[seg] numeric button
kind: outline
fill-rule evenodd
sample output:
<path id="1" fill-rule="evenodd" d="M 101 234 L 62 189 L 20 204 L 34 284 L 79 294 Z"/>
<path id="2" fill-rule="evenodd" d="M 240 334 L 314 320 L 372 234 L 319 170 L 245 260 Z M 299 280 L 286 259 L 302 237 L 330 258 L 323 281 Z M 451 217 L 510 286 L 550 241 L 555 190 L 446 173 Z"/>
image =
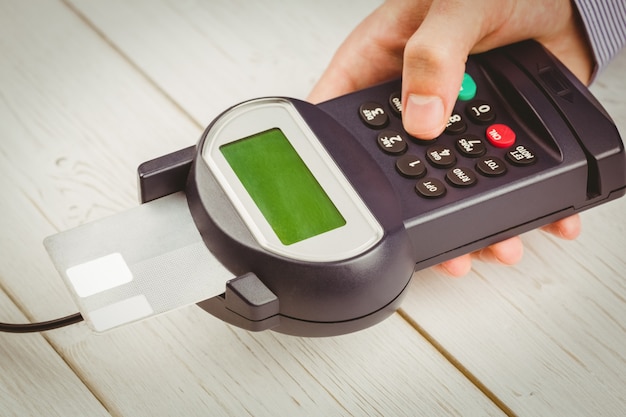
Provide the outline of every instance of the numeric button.
<path id="1" fill-rule="evenodd" d="M 396 162 L 396 170 L 403 176 L 409 178 L 419 178 L 423 177 L 426 173 L 426 168 L 423 162 L 415 155 L 408 154 L 399 158 Z"/>
<path id="2" fill-rule="evenodd" d="M 461 115 L 457 113 L 451 115 L 445 128 L 445 133 L 452 135 L 464 133 L 467 127 L 467 126 Z"/>
<path id="3" fill-rule="evenodd" d="M 482 100 L 473 100 L 467 104 L 466 109 L 466 113 L 468 117 L 472 120 L 477 123 L 485 124 L 490 122 L 495 119 L 495 112 L 490 104 Z"/>
<path id="4" fill-rule="evenodd" d="M 475 135 L 465 135 L 457 139 L 456 146 L 460 153 L 468 157 L 480 157 L 486 153 L 486 146 L 484 141 L 479 137 Z"/>
<path id="5" fill-rule="evenodd" d="M 456 164 L 457 159 L 454 151 L 450 147 L 443 145 L 435 145 L 428 148 L 426 152 L 426 155 L 430 163 L 434 166 L 438 168 L 447 168 L 451 167 Z"/>
<path id="6" fill-rule="evenodd" d="M 388 124 L 389 118 L 382 105 L 378 103 L 374 102 L 366 102 L 360 106 L 359 111 L 360 116 L 363 122 L 369 127 L 375 129 L 380 129 L 384 127 Z"/>
<path id="7" fill-rule="evenodd" d="M 405 140 L 399 132 L 392 130 L 384 130 L 379 134 L 377 138 L 377 142 L 380 148 L 385 152 L 389 154 L 395 155 L 404 153 L 408 146 Z"/>

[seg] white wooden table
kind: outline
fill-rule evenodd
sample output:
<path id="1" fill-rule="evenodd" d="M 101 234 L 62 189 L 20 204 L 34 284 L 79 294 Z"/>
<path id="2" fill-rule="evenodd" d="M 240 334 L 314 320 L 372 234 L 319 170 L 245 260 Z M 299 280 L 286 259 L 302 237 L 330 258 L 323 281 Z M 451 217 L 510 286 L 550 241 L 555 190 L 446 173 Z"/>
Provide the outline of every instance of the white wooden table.
<path id="1" fill-rule="evenodd" d="M 102 335 L 92 334 L 84 323 L 37 335 L 0 334 L 0 416 L 418 416 L 624 416 L 626 410 L 626 198 L 583 214 L 584 232 L 576 242 L 562 242 L 537 231 L 525 234 L 526 252 L 523 262 L 514 268 L 478 264 L 466 279 L 450 279 L 428 270 L 416 274 L 401 311 L 377 326 L 355 334 L 331 338 L 307 339 L 271 333 L 251 333 L 229 326 L 193 306 Z M 199 1 L 1 0 L 0 15 L 0 322 L 43 321 L 77 311 L 40 242 L 45 236 L 137 205 L 135 171 L 140 162 L 194 144 L 204 127 L 223 109 L 239 101 L 263 95 L 305 97 L 342 39 L 379 1 L 254 2 L 241 0 Z M 612 115 L 625 134 L 626 52 L 596 81 L 593 90 Z"/>

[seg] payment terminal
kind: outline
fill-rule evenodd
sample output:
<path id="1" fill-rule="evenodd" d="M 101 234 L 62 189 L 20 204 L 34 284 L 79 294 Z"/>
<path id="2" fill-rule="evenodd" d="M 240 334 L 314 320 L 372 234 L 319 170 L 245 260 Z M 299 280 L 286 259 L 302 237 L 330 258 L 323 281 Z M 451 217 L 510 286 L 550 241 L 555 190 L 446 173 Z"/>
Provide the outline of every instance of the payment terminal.
<path id="1" fill-rule="evenodd" d="M 158 204 L 183 215 L 167 217 L 155 208 L 157 219 L 145 232 L 170 229 L 149 241 L 169 245 L 157 264 L 149 266 L 152 248 L 139 239 L 121 256 L 110 257 L 114 249 L 94 250 L 76 260 L 64 255 L 80 244 L 78 239 L 52 239 L 46 244 L 57 264 L 86 313 L 105 329 L 131 320 L 103 318 L 112 315 L 140 318 L 165 309 L 165 305 L 187 284 L 187 271 L 201 270 L 193 280 L 208 281 L 219 275 L 221 280 L 211 293 L 196 292 L 194 303 L 223 320 L 249 330 L 273 330 L 294 335 L 323 336 L 357 331 L 378 322 L 396 310 L 415 270 L 426 268 L 620 197 L 626 192 L 626 160 L 623 144 L 614 123 L 586 88 L 556 59 L 535 42 L 528 41 L 469 57 L 459 97 L 444 133 L 430 142 L 413 138 L 402 128 L 401 80 L 395 80 L 316 105 L 285 97 L 258 98 L 234 106 L 219 115 L 204 132 L 198 144 L 142 164 L 138 170 L 142 205 Z M 121 263 L 126 279 L 94 289 L 83 273 L 102 269 L 103 260 Z M 170 267 L 173 289 L 152 296 L 149 279 L 139 291 L 129 289 L 134 276 L 157 277 Z M 184 228 L 203 244 L 173 243 Z M 128 221 L 114 238 L 120 240 L 142 220 Z M 142 256 L 134 256 L 135 246 L 142 246 Z M 88 284 L 82 295 L 77 292 L 78 285 Z M 201 259 L 211 259 L 211 268 Z"/>

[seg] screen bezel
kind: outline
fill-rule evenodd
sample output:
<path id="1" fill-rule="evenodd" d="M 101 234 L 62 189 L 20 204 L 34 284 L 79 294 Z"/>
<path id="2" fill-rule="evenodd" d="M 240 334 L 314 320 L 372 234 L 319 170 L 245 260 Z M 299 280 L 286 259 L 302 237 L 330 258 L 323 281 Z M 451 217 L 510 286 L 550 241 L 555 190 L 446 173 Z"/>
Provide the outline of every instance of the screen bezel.
<path id="1" fill-rule="evenodd" d="M 232 108 L 215 121 L 207 133 L 201 152 L 202 158 L 209 168 L 258 243 L 268 251 L 293 259 L 316 262 L 328 262 L 346 259 L 362 253 L 379 242 L 384 234 L 383 229 L 292 103 L 288 99 L 278 98 L 264 98 L 246 102 Z M 283 244 L 246 190 L 220 150 L 221 146 L 243 139 L 276 127 L 281 130 L 302 160 L 346 221 L 345 225 L 329 231 L 289 245 Z"/>

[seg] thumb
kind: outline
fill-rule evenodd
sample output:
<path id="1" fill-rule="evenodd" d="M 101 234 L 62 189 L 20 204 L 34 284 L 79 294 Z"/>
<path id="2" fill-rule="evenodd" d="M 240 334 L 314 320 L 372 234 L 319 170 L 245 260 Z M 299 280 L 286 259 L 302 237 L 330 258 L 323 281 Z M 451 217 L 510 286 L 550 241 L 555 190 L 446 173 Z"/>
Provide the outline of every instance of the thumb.
<path id="1" fill-rule="evenodd" d="M 404 53 L 403 78 L 403 121 L 406 131 L 413 136 L 423 139 L 431 139 L 437 137 L 444 129 L 458 96 L 462 81 L 468 54 L 480 36 L 480 16 L 473 17 L 479 8 L 476 2 L 458 3 L 456 8 L 445 7 L 441 1 L 434 1 L 429 12 L 419 28 L 408 41 Z"/>

